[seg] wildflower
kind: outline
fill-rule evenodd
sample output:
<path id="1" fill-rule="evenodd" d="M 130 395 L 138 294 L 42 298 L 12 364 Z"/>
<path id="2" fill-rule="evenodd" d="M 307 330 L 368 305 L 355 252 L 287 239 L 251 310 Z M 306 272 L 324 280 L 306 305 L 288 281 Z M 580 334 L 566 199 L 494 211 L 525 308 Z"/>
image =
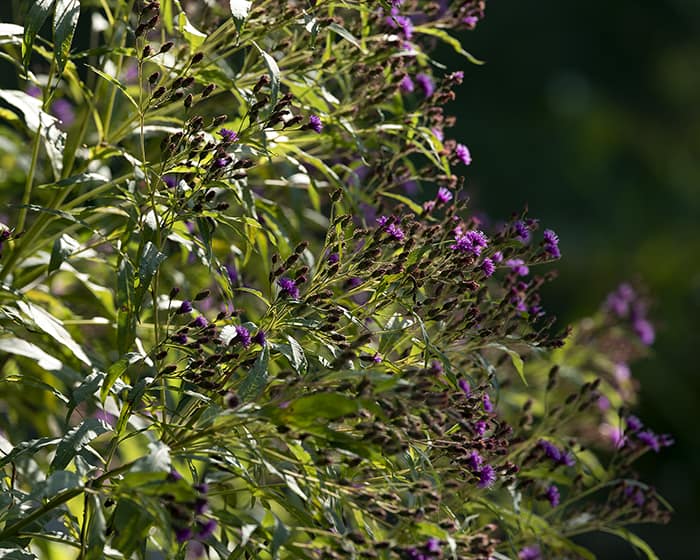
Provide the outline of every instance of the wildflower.
<path id="1" fill-rule="evenodd" d="M 185 314 L 190 313 L 194 310 L 193 309 L 191 302 L 188 300 L 184 300 L 181 304 L 176 313 L 179 314 Z"/>
<path id="2" fill-rule="evenodd" d="M 561 452 L 555 445 L 550 442 L 546 440 L 539 440 L 538 445 L 540 448 L 544 450 L 546 456 L 556 462 L 560 461 L 562 456 Z"/>
<path id="3" fill-rule="evenodd" d="M 309 128 L 313 130 L 314 132 L 319 133 L 322 131 L 323 127 L 320 117 L 316 115 L 311 115 L 309 118 L 309 122 L 308 124 Z"/>
<path id="4" fill-rule="evenodd" d="M 471 230 L 462 234 L 459 228 L 456 233 L 455 243 L 449 247 L 452 250 L 471 253 L 476 256 L 479 256 L 488 243 L 488 239 L 483 232 L 476 230 Z"/>
<path id="5" fill-rule="evenodd" d="M 481 265 L 481 269 L 484 273 L 486 277 L 492 276 L 495 271 L 495 266 L 491 258 L 484 258 Z"/>
<path id="6" fill-rule="evenodd" d="M 426 543 L 425 547 L 426 551 L 432 554 L 439 554 L 441 551 L 440 541 L 434 537 L 430 537 Z"/>
<path id="7" fill-rule="evenodd" d="M 653 325 L 647 320 L 642 318 L 639 318 L 633 322 L 633 329 L 643 344 L 649 346 L 654 342 L 655 338 L 655 333 Z"/>
<path id="8" fill-rule="evenodd" d="M 277 283 L 280 288 L 280 293 L 289 297 L 293 299 L 299 299 L 300 294 L 295 282 L 291 279 L 287 277 L 282 277 L 278 279 Z"/>
<path id="9" fill-rule="evenodd" d="M 435 127 L 431 129 L 431 130 L 436 139 L 438 139 L 441 143 L 444 139 L 444 134 L 442 130 L 439 128 Z"/>
<path id="10" fill-rule="evenodd" d="M 328 264 L 334 264 L 338 262 L 339 262 L 339 254 L 335 252 L 332 253 L 327 256 L 327 260 Z"/>
<path id="11" fill-rule="evenodd" d="M 511 269 L 515 273 L 520 276 L 525 276 L 529 274 L 529 268 L 522 259 L 509 259 L 506 263 Z"/>
<path id="12" fill-rule="evenodd" d="M 467 465 L 474 471 L 479 471 L 483 464 L 483 459 L 477 451 L 471 451 L 466 460 Z"/>
<path id="13" fill-rule="evenodd" d="M 237 132 L 224 128 L 223 128 L 218 131 L 219 136 L 221 136 L 222 140 L 227 143 L 231 143 L 235 142 L 238 138 Z"/>
<path id="14" fill-rule="evenodd" d="M 266 342 L 266 336 L 265 332 L 261 329 L 259 329 L 254 336 L 253 335 L 252 341 L 262 346 L 265 346 Z"/>
<path id="15" fill-rule="evenodd" d="M 546 491 L 545 496 L 550 503 L 551 507 L 555 507 L 559 505 L 560 501 L 560 494 L 558 489 L 556 485 L 550 485 Z"/>
<path id="16" fill-rule="evenodd" d="M 495 469 L 490 465 L 486 464 L 478 473 L 479 479 L 479 483 L 476 485 L 480 488 L 487 488 L 493 485 L 496 480 L 496 476 Z"/>
<path id="17" fill-rule="evenodd" d="M 492 403 L 488 394 L 484 394 L 482 398 L 483 407 L 485 412 L 489 413 L 494 411 L 494 407 Z"/>
<path id="18" fill-rule="evenodd" d="M 524 221 L 520 220 L 514 223 L 514 227 L 516 234 L 520 239 L 523 243 L 527 243 L 530 239 L 530 232 L 527 226 Z"/>
<path id="19" fill-rule="evenodd" d="M 638 432 L 637 435 L 638 440 L 648 447 L 658 453 L 660 450 L 661 445 L 657 436 L 653 431 L 649 430 Z"/>
<path id="20" fill-rule="evenodd" d="M 217 169 L 221 169 L 225 167 L 230 164 L 232 160 L 229 156 L 223 156 L 225 157 L 216 158 L 214 161 L 214 167 Z"/>
<path id="21" fill-rule="evenodd" d="M 375 353 L 372 358 L 372 362 L 376 364 L 381 363 L 383 360 L 382 356 L 378 353 Z"/>
<path id="22" fill-rule="evenodd" d="M 436 198 L 438 202 L 442 204 L 446 204 L 452 200 L 453 196 L 451 192 L 445 187 L 440 187 L 437 193 Z"/>
<path id="23" fill-rule="evenodd" d="M 476 25 L 478 23 L 479 19 L 478 17 L 471 15 L 473 16 L 468 16 L 463 18 L 462 21 L 469 29 L 473 29 Z"/>
<path id="24" fill-rule="evenodd" d="M 411 78 L 407 74 L 399 81 L 399 86 L 400 90 L 404 93 L 410 93 L 414 91 L 415 87 L 414 83 Z"/>
<path id="25" fill-rule="evenodd" d="M 540 560 L 542 559 L 540 547 L 535 545 L 525 547 L 519 551 L 518 556 L 518 560 Z"/>
<path id="26" fill-rule="evenodd" d="M 435 87 L 431 77 L 424 73 L 420 73 L 416 75 L 416 80 L 423 91 L 424 95 L 428 98 L 432 96 L 435 90 Z"/>
<path id="27" fill-rule="evenodd" d="M 410 18 L 406 16 L 399 15 L 398 8 L 394 7 L 390 11 L 390 16 L 387 16 L 386 21 L 389 26 L 394 29 L 399 28 L 403 34 L 406 40 L 410 41 L 413 35 L 413 24 Z"/>
<path id="28" fill-rule="evenodd" d="M 386 227 L 386 232 L 393 238 L 398 241 L 402 241 L 405 239 L 405 235 L 402 229 L 397 225 L 392 223 Z"/>
<path id="29" fill-rule="evenodd" d="M 51 111 L 53 115 L 57 117 L 62 124 L 67 127 L 71 126 L 75 120 L 75 112 L 71 103 L 64 99 L 57 99 L 51 106 Z"/>
<path id="30" fill-rule="evenodd" d="M 192 530 L 188 527 L 184 527 L 175 530 L 175 534 L 177 542 L 181 544 L 186 542 L 190 540 L 193 535 Z"/>
<path id="31" fill-rule="evenodd" d="M 479 436 L 483 436 L 486 431 L 488 426 L 487 422 L 483 420 L 480 420 L 475 423 L 474 429 Z"/>
<path id="32" fill-rule="evenodd" d="M 465 145 L 461 144 L 457 144 L 455 149 L 455 153 L 457 157 L 465 166 L 469 166 L 472 161 L 471 155 L 469 149 Z"/>
<path id="33" fill-rule="evenodd" d="M 251 337 L 250 333 L 247 328 L 241 325 L 239 325 L 234 327 L 237 335 L 237 339 L 240 341 L 244 348 L 248 348 L 251 343 Z"/>
<path id="34" fill-rule="evenodd" d="M 471 389 L 469 384 L 466 380 L 462 379 L 461 378 L 458 382 L 458 387 L 462 390 L 467 397 L 471 395 Z"/>
<path id="35" fill-rule="evenodd" d="M 626 418 L 626 423 L 628 431 L 634 432 L 639 431 L 643 426 L 643 425 L 639 418 L 633 415 L 631 415 Z"/>
<path id="36" fill-rule="evenodd" d="M 501 251 L 496 251 L 491 257 L 494 263 L 501 263 L 503 260 L 503 255 Z"/>
<path id="37" fill-rule="evenodd" d="M 214 532 L 217 526 L 217 522 L 213 519 L 210 519 L 203 523 L 199 521 L 198 526 L 199 529 L 197 535 L 198 539 L 205 539 L 211 536 Z"/>
<path id="38" fill-rule="evenodd" d="M 191 324 L 192 327 L 200 328 L 204 328 L 205 327 L 209 324 L 206 318 L 205 317 L 200 315 L 193 320 Z"/>

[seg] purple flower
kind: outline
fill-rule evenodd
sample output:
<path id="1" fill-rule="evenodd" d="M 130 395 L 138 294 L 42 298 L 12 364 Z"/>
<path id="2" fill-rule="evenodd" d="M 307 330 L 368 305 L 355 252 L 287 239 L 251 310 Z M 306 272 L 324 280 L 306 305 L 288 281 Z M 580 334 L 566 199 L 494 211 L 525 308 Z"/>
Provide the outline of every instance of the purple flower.
<path id="1" fill-rule="evenodd" d="M 461 84 L 464 78 L 464 72 L 462 71 L 455 71 L 450 75 L 450 79 L 458 83 L 459 84 Z"/>
<path id="2" fill-rule="evenodd" d="M 251 343 L 251 336 L 249 331 L 245 326 L 239 325 L 234 327 L 237 335 L 235 339 L 240 341 L 244 348 L 248 348 Z"/>
<path id="3" fill-rule="evenodd" d="M 478 473 L 479 479 L 479 483 L 476 485 L 480 488 L 486 488 L 492 486 L 496 480 L 496 473 L 494 468 L 490 465 L 486 464 Z"/>
<path id="4" fill-rule="evenodd" d="M 389 26 L 394 29 L 399 28 L 403 34 L 406 40 L 410 40 L 412 38 L 413 30 L 413 23 L 409 17 L 400 15 L 397 7 L 393 7 L 391 10 L 390 15 L 386 17 L 386 21 Z"/>
<path id="5" fill-rule="evenodd" d="M 495 266 L 493 261 L 489 258 L 484 258 L 484 259 L 481 265 L 481 268 L 484 273 L 486 277 L 492 276 L 495 271 Z"/>
<path id="6" fill-rule="evenodd" d="M 348 286 L 349 284 L 350 288 L 355 288 L 361 285 L 364 281 L 360 277 L 354 276 L 356 277 L 351 277 L 348 281 Z"/>
<path id="7" fill-rule="evenodd" d="M 435 127 L 431 129 L 431 130 L 436 138 L 441 142 L 444 140 L 444 134 L 442 130 L 442 129 Z"/>
<path id="8" fill-rule="evenodd" d="M 561 457 L 559 461 L 559 464 L 569 467 L 573 467 L 575 464 L 575 459 L 573 455 L 569 452 L 562 452 Z"/>
<path id="9" fill-rule="evenodd" d="M 432 96 L 435 90 L 435 87 L 431 77 L 424 73 L 420 73 L 416 75 L 416 80 L 423 91 L 424 95 L 428 98 Z"/>
<path id="10" fill-rule="evenodd" d="M 487 422 L 483 420 L 480 420 L 475 423 L 474 429 L 479 436 L 483 436 L 486 431 L 488 426 Z"/>
<path id="11" fill-rule="evenodd" d="M 186 542 L 190 540 L 193 535 L 192 530 L 188 527 L 184 527 L 175 530 L 175 534 L 177 542 L 181 544 Z"/>
<path id="12" fill-rule="evenodd" d="M 328 264 L 334 264 L 338 262 L 339 262 L 339 254 L 335 252 L 328 254 L 327 260 Z"/>
<path id="13" fill-rule="evenodd" d="M 415 87 L 413 82 L 411 78 L 406 74 L 399 82 L 399 86 L 400 90 L 404 93 L 410 93 L 414 91 Z"/>
<path id="14" fill-rule="evenodd" d="M 392 223 L 385 228 L 385 231 L 393 238 L 398 241 L 402 241 L 405 239 L 405 235 L 402 229 L 396 224 Z"/>
<path id="15" fill-rule="evenodd" d="M 550 485 L 546 491 L 545 496 L 550 503 L 551 507 L 555 507 L 559 505 L 560 501 L 560 493 L 556 485 Z"/>
<path id="16" fill-rule="evenodd" d="M 176 470 L 172 468 L 168 474 L 168 480 L 172 482 L 176 482 L 183 479 L 182 475 Z"/>
<path id="17" fill-rule="evenodd" d="M 469 384 L 466 380 L 462 379 L 461 378 L 458 382 L 459 387 L 464 393 L 467 397 L 471 394 L 471 389 Z"/>
<path id="18" fill-rule="evenodd" d="M 483 407 L 485 412 L 490 413 L 494 411 L 494 407 L 492 403 L 488 394 L 484 394 L 482 398 Z"/>
<path id="19" fill-rule="evenodd" d="M 323 127 L 320 117 L 316 115 L 311 115 L 309 118 L 309 128 L 311 128 L 314 132 L 319 133 L 322 131 Z"/>
<path id="20" fill-rule="evenodd" d="M 198 328 L 203 328 L 207 326 L 208 326 L 208 322 L 206 318 L 203 316 L 199 316 L 193 320 L 191 324 L 191 326 Z"/>
<path id="21" fill-rule="evenodd" d="M 446 204 L 452 200 L 453 196 L 450 190 L 445 187 L 440 187 L 437 193 L 436 198 L 437 201 L 442 204 Z"/>
<path id="22" fill-rule="evenodd" d="M 469 166 L 472 161 L 471 155 L 469 149 L 465 145 L 461 144 L 457 144 L 455 149 L 455 153 L 457 157 L 465 166 Z"/>
<path id="23" fill-rule="evenodd" d="M 179 314 L 186 314 L 192 312 L 193 308 L 191 302 L 188 300 L 184 300 L 181 304 L 176 313 Z"/>
<path id="24" fill-rule="evenodd" d="M 626 418 L 626 422 L 627 430 L 633 432 L 639 431 L 643 426 L 643 424 L 639 418 L 633 415 L 631 415 Z"/>
<path id="25" fill-rule="evenodd" d="M 175 343 L 183 345 L 187 343 L 187 336 L 183 333 L 179 333 L 172 336 L 172 339 Z"/>
<path id="26" fill-rule="evenodd" d="M 206 498 L 199 497 L 195 500 L 194 509 L 196 515 L 201 515 L 205 513 L 208 509 L 208 502 Z"/>
<path id="27" fill-rule="evenodd" d="M 479 471 L 483 464 L 483 459 L 477 451 L 471 451 L 467 457 L 466 462 L 470 469 L 477 472 Z"/>
<path id="28" fill-rule="evenodd" d="M 252 341 L 262 346 L 265 346 L 266 342 L 266 336 L 265 332 L 261 329 L 260 328 L 254 336 L 253 335 Z"/>
<path id="29" fill-rule="evenodd" d="M 483 232 L 476 230 L 472 230 L 462 233 L 459 228 L 456 232 L 455 243 L 449 247 L 452 250 L 471 253 L 476 256 L 479 256 L 482 251 L 488 244 L 488 239 Z"/>
<path id="30" fill-rule="evenodd" d="M 217 526 L 217 522 L 213 519 L 210 519 L 203 523 L 199 521 L 198 525 L 199 529 L 197 535 L 198 539 L 206 539 L 211 536 L 214 532 Z"/>
<path id="31" fill-rule="evenodd" d="M 434 554 L 439 554 L 441 551 L 440 541 L 436 538 L 430 537 L 426 543 L 425 547 L 427 552 Z"/>
<path id="32" fill-rule="evenodd" d="M 556 462 L 560 462 L 562 454 L 560 450 L 555 445 L 550 442 L 546 440 L 539 440 L 538 445 L 540 448 L 544 450 L 546 456 Z"/>
<path id="33" fill-rule="evenodd" d="M 300 294 L 295 282 L 291 279 L 287 277 L 282 277 L 278 279 L 277 283 L 280 288 L 280 293 L 289 297 L 293 299 L 299 299 Z"/>
<path id="34" fill-rule="evenodd" d="M 384 360 L 383 359 L 380 353 L 375 353 L 372 358 L 372 362 L 376 364 L 380 363 Z"/>
<path id="35" fill-rule="evenodd" d="M 643 318 L 639 318 L 633 322 L 633 329 L 643 344 L 649 346 L 654 342 L 655 338 L 655 331 L 653 325 L 647 320 Z"/>
<path id="36" fill-rule="evenodd" d="M 547 229 L 544 232 L 545 247 L 545 251 L 550 254 L 553 258 L 557 259 L 561 257 L 561 253 L 559 249 L 559 239 L 556 233 L 553 230 Z"/>
<path id="37" fill-rule="evenodd" d="M 503 255 L 501 251 L 496 251 L 491 257 L 491 258 L 494 262 L 495 263 L 501 263 L 503 260 Z"/>
<path id="38" fill-rule="evenodd" d="M 520 239 L 523 243 L 527 243 L 530 239 L 530 232 L 527 226 L 524 221 L 520 220 L 514 223 L 514 227 L 516 234 Z"/>
<path id="39" fill-rule="evenodd" d="M 177 185 L 177 181 L 174 175 L 166 175 L 161 178 L 167 187 L 172 189 L 176 187 Z"/>
<path id="40" fill-rule="evenodd" d="M 239 276 L 237 271 L 234 265 L 230 264 L 225 264 L 224 267 L 227 276 L 231 284 L 234 285 L 238 284 Z"/>
<path id="41" fill-rule="evenodd" d="M 217 169 L 221 169 L 225 167 L 231 163 L 231 159 L 228 155 L 223 157 L 217 158 L 214 161 L 214 167 Z"/>
<path id="42" fill-rule="evenodd" d="M 658 438 L 656 434 L 650 430 L 645 430 L 637 433 L 637 439 L 645 445 L 653 450 L 658 453 L 661 446 Z"/>
<path id="43" fill-rule="evenodd" d="M 462 21 L 465 25 L 471 29 L 475 27 L 479 20 L 480 19 L 476 16 L 471 15 L 473 16 L 468 16 L 463 18 Z"/>
<path id="44" fill-rule="evenodd" d="M 515 273 L 520 276 L 525 276 L 529 274 L 529 268 L 522 259 L 509 259 L 506 263 L 511 269 Z"/>
<path id="45" fill-rule="evenodd" d="M 532 545 L 523 548 L 519 551 L 518 556 L 518 560 L 540 560 L 542 559 L 540 547 L 536 545 Z"/>
<path id="46" fill-rule="evenodd" d="M 224 142 L 231 143 L 235 142 L 239 138 L 236 132 L 226 128 L 222 128 L 217 132 Z"/>

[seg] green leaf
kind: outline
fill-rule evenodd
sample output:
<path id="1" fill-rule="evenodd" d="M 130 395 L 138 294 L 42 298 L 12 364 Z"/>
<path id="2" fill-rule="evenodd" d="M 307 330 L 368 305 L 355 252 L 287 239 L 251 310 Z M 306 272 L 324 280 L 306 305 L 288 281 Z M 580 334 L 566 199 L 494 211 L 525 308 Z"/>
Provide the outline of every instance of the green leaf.
<path id="1" fill-rule="evenodd" d="M 275 349 L 279 350 L 289 361 L 291 365 L 298 374 L 303 375 L 306 373 L 308 365 L 304 350 L 296 339 L 289 335 L 287 337 L 289 344 L 282 344 L 276 345 Z"/>
<path id="2" fill-rule="evenodd" d="M 366 51 L 361 45 L 357 39 L 346 29 L 340 25 L 336 23 L 332 23 L 326 27 L 333 31 L 345 39 L 358 48 L 361 52 L 366 53 Z"/>
<path id="3" fill-rule="evenodd" d="M 52 446 L 60 442 L 60 438 L 50 438 L 46 437 L 19 443 L 10 452 L 5 455 L 0 456 L 0 469 L 9 463 L 15 461 L 20 457 L 26 454 L 35 455 L 37 451 L 45 447 Z M 0 444 L 9 444 L 5 438 L 0 434 Z"/>
<path id="4" fill-rule="evenodd" d="M 153 243 L 149 241 L 144 246 L 142 254 L 140 258 L 138 274 L 139 281 L 139 285 L 134 298 L 134 304 L 137 311 L 141 308 L 141 304 L 152 279 L 160 264 L 167 259 L 167 255 L 159 251 Z"/>
<path id="5" fill-rule="evenodd" d="M 57 447 L 55 456 L 51 464 L 51 470 L 55 471 L 63 469 L 74 459 L 74 457 L 92 442 L 97 437 L 112 430 L 103 422 L 95 418 L 87 418 L 83 422 L 69 430 L 59 443 Z"/>
<path id="6" fill-rule="evenodd" d="M 275 59 L 261 48 L 253 40 L 253 44 L 262 56 L 268 71 L 271 80 L 270 87 L 270 106 L 274 106 L 277 102 L 280 84 L 280 71 Z"/>
<path id="7" fill-rule="evenodd" d="M 125 353 L 131 348 L 135 338 L 136 320 L 134 310 L 134 273 L 133 268 L 130 262 L 127 258 L 123 258 L 119 265 L 117 280 L 116 307 L 117 309 L 117 348 L 121 355 Z"/>
<path id="8" fill-rule="evenodd" d="M 95 67 L 88 64 L 85 66 L 117 88 L 138 111 L 139 107 L 137 101 L 130 95 L 125 87 L 115 78 Z"/>
<path id="9" fill-rule="evenodd" d="M 82 362 L 87 365 L 91 365 L 91 361 L 85 353 L 81 346 L 76 342 L 70 334 L 63 326 L 61 321 L 42 308 L 29 302 L 19 301 L 17 304 L 18 308 L 29 318 L 33 321 L 36 326 L 74 354 Z"/>
<path id="10" fill-rule="evenodd" d="M 127 498 L 123 498 L 118 502 L 111 520 L 110 525 L 114 533 L 112 540 L 112 546 L 119 550 L 124 554 L 126 558 L 131 558 L 134 552 L 141 547 L 149 532 L 153 521 L 152 515 L 143 507 Z"/>
<path id="11" fill-rule="evenodd" d="M 418 204 L 413 201 L 409 198 L 401 195 L 390 192 L 380 192 L 381 196 L 394 199 L 399 201 L 406 205 L 413 212 L 417 214 L 417 215 L 421 215 L 424 209 Z"/>
<path id="12" fill-rule="evenodd" d="M 59 129 L 59 120 L 42 110 L 42 101 L 33 97 L 22 91 L 16 90 L 0 90 L 0 98 L 9 104 L 22 114 L 27 127 L 33 134 L 41 134 L 44 146 L 56 177 L 60 176 L 63 165 L 63 156 L 66 140 L 66 133 Z"/>
<path id="13" fill-rule="evenodd" d="M 64 367 L 62 362 L 58 359 L 50 355 L 34 344 L 18 338 L 6 337 L 8 338 L 0 338 L 0 350 L 12 354 L 27 357 L 35 360 L 40 367 L 47 371 L 61 371 Z"/>
<path id="14" fill-rule="evenodd" d="M 85 560 L 101 560 L 105 558 L 104 551 L 104 547 L 106 540 L 106 522 L 101 504 L 97 495 L 90 495 L 88 498 L 90 515 L 87 532 L 87 543 Z"/>
<path id="15" fill-rule="evenodd" d="M 24 40 L 22 46 L 23 63 L 26 71 L 29 65 L 31 57 L 33 44 L 36 35 L 47 18 L 55 0 L 31 0 L 31 6 L 26 15 L 25 19 Z"/>
<path id="16" fill-rule="evenodd" d="M 459 54 L 466 58 L 472 63 L 478 65 L 484 64 L 484 62 L 476 58 L 468 52 L 464 50 L 459 40 L 448 34 L 445 30 L 425 25 L 427 26 L 418 26 L 414 27 L 414 32 L 430 35 L 438 38 L 450 46 Z"/>
<path id="17" fill-rule="evenodd" d="M 64 234 L 54 242 L 48 268 L 48 274 L 60 268 L 61 264 L 73 253 L 80 249 L 80 245 L 76 240 L 65 234 Z"/>
<path id="18" fill-rule="evenodd" d="M 256 360 L 253 366 L 241 383 L 238 389 L 238 393 L 241 399 L 245 401 L 249 400 L 253 400 L 261 394 L 267 384 L 268 374 L 269 352 L 268 346 L 266 345 Z"/>
<path id="19" fill-rule="evenodd" d="M 57 470 L 50 475 L 45 482 L 45 485 L 41 493 L 41 497 L 50 499 L 63 491 L 82 487 L 83 485 L 81 478 L 77 473 L 64 470 Z"/>
<path id="20" fill-rule="evenodd" d="M 525 377 L 524 370 L 524 364 L 522 359 L 520 355 L 515 351 L 501 344 L 491 343 L 486 346 L 497 349 L 502 351 L 506 353 L 510 356 L 512 364 L 523 382 L 526 386 L 528 384 Z"/>
<path id="21" fill-rule="evenodd" d="M 0 549 L 0 560 L 38 560 L 38 557 L 32 553 L 23 550 L 19 548 L 5 548 L 6 545 L 10 545 L 13 543 L 2 542 L 4 543 L 0 543 L 1 548 Z"/>
<path id="22" fill-rule="evenodd" d="M 111 388 L 114 384 L 125 372 L 130 362 L 127 357 L 123 357 L 109 367 L 100 391 L 100 400 L 104 403 L 108 395 Z"/>
<path id="23" fill-rule="evenodd" d="M 80 14 L 80 4 L 79 0 L 57 0 L 54 16 L 53 28 L 55 49 L 56 71 L 59 76 L 63 73 L 70 51 L 73 38 Z"/>
<path id="24" fill-rule="evenodd" d="M 95 369 L 91 374 L 86 377 L 80 385 L 73 390 L 68 405 L 68 415 L 80 404 L 96 394 L 99 389 L 103 385 L 106 374 Z"/>
<path id="25" fill-rule="evenodd" d="M 271 552 L 273 560 L 279 559 L 279 550 L 288 540 L 291 534 L 285 524 L 275 515 L 275 527 L 273 533 L 271 548 Z"/>
<path id="26" fill-rule="evenodd" d="M 330 419 L 335 419 L 344 416 L 356 413 L 360 408 L 362 403 L 357 399 L 336 393 L 319 393 L 312 395 L 302 397 L 294 401 L 285 411 L 290 413 L 293 418 L 293 422 L 298 425 L 307 425 L 315 422 L 317 418 Z"/>
<path id="27" fill-rule="evenodd" d="M 640 550 L 646 555 L 648 560 L 659 560 L 658 557 L 646 541 L 635 534 L 624 528 L 601 528 L 601 530 L 608 533 L 619 537 L 638 548 Z"/>
<path id="28" fill-rule="evenodd" d="M 187 15 L 182 11 L 178 16 L 178 24 L 179 30 L 189 45 L 192 50 L 197 50 L 208 36 L 199 30 L 188 20 Z"/>

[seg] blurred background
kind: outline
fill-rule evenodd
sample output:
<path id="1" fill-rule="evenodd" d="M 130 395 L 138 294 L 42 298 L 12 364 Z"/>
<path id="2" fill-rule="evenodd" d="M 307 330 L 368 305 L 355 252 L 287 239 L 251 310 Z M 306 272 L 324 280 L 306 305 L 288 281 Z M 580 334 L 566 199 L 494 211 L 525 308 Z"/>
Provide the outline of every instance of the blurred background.
<path id="1" fill-rule="evenodd" d="M 467 172 L 467 190 L 475 207 L 498 220 L 529 204 L 530 214 L 558 232 L 562 240 L 563 259 L 559 264 L 560 278 L 547 288 L 544 302 L 565 324 L 595 311 L 608 293 L 624 280 L 644 282 L 655 303 L 651 312 L 657 327 L 657 339 L 650 357 L 633 365 L 633 373 L 641 382 L 639 414 L 652 429 L 674 434 L 677 444 L 641 461 L 646 476 L 673 505 L 677 512 L 669 527 L 639 526 L 638 531 L 664 560 L 695 558 L 695 538 L 700 527 L 700 382 L 696 366 L 700 347 L 700 2 L 696 0 L 622 0 L 600 3 L 541 0 L 537 2 L 487 2 L 487 17 L 477 28 L 461 37 L 467 50 L 487 63 L 482 66 L 470 66 L 446 49 L 437 58 L 465 71 L 465 80 L 450 111 L 458 116 L 458 125 L 451 133 L 469 146 L 474 162 Z M 603 535 L 592 540 L 599 558 L 637 558 L 633 548 Z"/>

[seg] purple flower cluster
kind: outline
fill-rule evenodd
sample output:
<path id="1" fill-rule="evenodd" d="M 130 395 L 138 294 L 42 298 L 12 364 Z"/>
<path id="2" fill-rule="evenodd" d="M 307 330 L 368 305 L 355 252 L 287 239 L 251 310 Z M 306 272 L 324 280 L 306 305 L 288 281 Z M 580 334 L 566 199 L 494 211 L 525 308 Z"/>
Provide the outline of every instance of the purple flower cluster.
<path id="1" fill-rule="evenodd" d="M 235 340 L 240 341 L 244 348 L 248 348 L 251 343 L 251 336 L 249 330 L 245 327 L 241 325 L 235 326 L 236 335 Z"/>
<path id="2" fill-rule="evenodd" d="M 405 238 L 405 234 L 401 228 L 397 225 L 394 218 L 389 218 L 385 216 L 381 216 L 376 220 L 381 228 L 391 237 L 397 241 L 403 241 Z"/>
<path id="3" fill-rule="evenodd" d="M 545 493 L 546 500 L 547 499 L 552 507 L 555 507 L 559 505 L 560 501 L 560 494 L 559 490 L 556 485 L 551 484 L 547 489 Z"/>
<path id="4" fill-rule="evenodd" d="M 280 294 L 291 298 L 292 299 L 299 299 L 300 293 L 295 281 L 287 277 L 282 277 L 278 279 L 277 283 L 280 289 Z"/>
<path id="5" fill-rule="evenodd" d="M 469 166 L 472 161 L 471 154 L 469 150 L 465 145 L 461 144 L 457 144 L 455 149 L 455 153 L 457 157 L 465 166 Z"/>
<path id="6" fill-rule="evenodd" d="M 495 271 L 495 265 L 492 259 L 487 257 L 483 260 L 481 265 L 481 269 L 486 277 L 489 277 L 493 275 Z"/>
<path id="7" fill-rule="evenodd" d="M 431 97 L 435 91 L 435 87 L 434 83 L 432 79 L 429 75 L 422 73 L 418 73 L 415 78 L 422 90 L 426 98 Z"/>
<path id="8" fill-rule="evenodd" d="M 319 116 L 315 115 L 311 115 L 309 118 L 309 122 L 308 125 L 310 129 L 317 133 L 321 133 L 323 126 L 322 122 Z"/>
<path id="9" fill-rule="evenodd" d="M 530 239 L 530 231 L 526 223 L 522 220 L 518 220 L 513 225 L 516 235 L 523 243 L 527 243 Z"/>
<path id="10" fill-rule="evenodd" d="M 615 316 L 621 319 L 630 320 L 634 331 L 644 345 L 651 345 L 655 339 L 655 331 L 653 326 L 647 317 L 647 307 L 646 303 L 629 284 L 623 283 L 614 291 L 608 295 L 605 306 L 608 311 Z"/>
<path id="11" fill-rule="evenodd" d="M 545 456 L 559 465 L 571 467 L 575 465 L 575 458 L 569 451 L 560 450 L 557 446 L 546 440 L 540 439 L 537 446 L 544 451 Z"/>
<path id="12" fill-rule="evenodd" d="M 510 267 L 513 272 L 519 276 L 527 276 L 529 273 L 529 268 L 522 259 L 510 259 L 506 261 L 506 265 Z"/>
<path id="13" fill-rule="evenodd" d="M 541 550 L 539 546 L 535 545 L 531 545 L 524 548 L 519 551 L 518 556 L 518 560 L 542 560 Z"/>
<path id="14" fill-rule="evenodd" d="M 400 15 L 398 7 L 392 7 L 390 15 L 386 17 L 386 24 L 393 29 L 399 29 L 407 41 L 411 41 L 413 34 L 413 23 L 409 16 Z"/>
<path id="15" fill-rule="evenodd" d="M 440 540 L 434 537 L 430 537 L 425 544 L 418 548 L 414 547 L 411 547 L 405 550 L 405 558 L 408 560 L 428 560 L 432 558 L 440 558 L 442 555 L 442 548 Z"/>
<path id="16" fill-rule="evenodd" d="M 478 230 L 470 230 L 465 232 L 459 227 L 455 229 L 455 243 L 450 246 L 450 249 L 456 251 L 467 252 L 477 256 L 479 256 L 484 248 L 488 245 L 488 239 L 484 233 Z"/>
<path id="17" fill-rule="evenodd" d="M 471 451 L 467 457 L 466 462 L 469 467 L 479 480 L 477 484 L 478 488 L 487 488 L 492 486 L 497 479 L 496 472 L 493 466 L 484 463 L 483 459 L 477 451 Z"/>
<path id="18" fill-rule="evenodd" d="M 217 132 L 225 143 L 234 143 L 238 138 L 237 132 L 224 128 L 223 128 Z"/>
<path id="19" fill-rule="evenodd" d="M 195 501 L 184 504 L 180 504 L 173 502 L 168 502 L 168 507 L 171 511 L 172 518 L 177 521 L 175 528 L 175 538 L 178 543 L 183 544 L 195 539 L 200 540 L 205 540 L 213 534 L 217 527 L 217 521 L 203 517 L 209 508 L 207 496 L 208 490 L 208 484 L 198 484 L 193 487 L 199 494 Z M 182 480 L 182 476 L 176 471 L 172 470 L 168 476 L 169 482 L 177 482 Z"/>
<path id="20" fill-rule="evenodd" d="M 407 74 L 399 81 L 399 87 L 402 93 L 411 93 L 414 91 L 415 87 L 413 80 Z"/>
<path id="21" fill-rule="evenodd" d="M 559 238 L 555 232 L 550 229 L 546 229 L 543 234 L 544 238 L 544 247 L 546 252 L 553 258 L 557 259 L 561 257 L 561 253 L 559 247 Z"/>

